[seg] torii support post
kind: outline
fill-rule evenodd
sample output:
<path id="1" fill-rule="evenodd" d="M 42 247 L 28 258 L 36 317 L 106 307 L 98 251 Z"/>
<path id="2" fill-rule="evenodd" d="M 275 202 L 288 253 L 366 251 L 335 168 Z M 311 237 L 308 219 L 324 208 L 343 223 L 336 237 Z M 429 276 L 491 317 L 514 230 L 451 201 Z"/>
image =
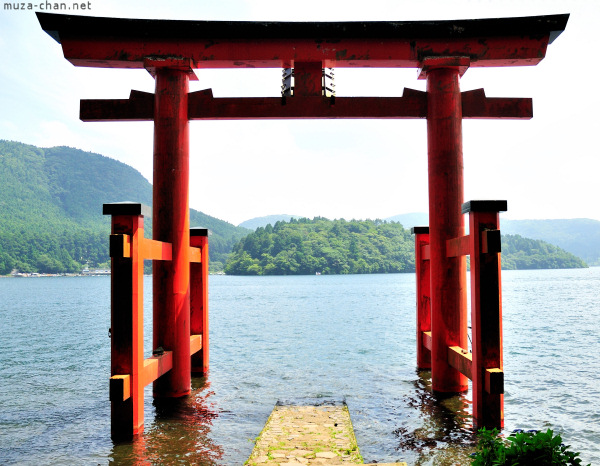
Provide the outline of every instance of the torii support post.
<path id="1" fill-rule="evenodd" d="M 150 214 L 150 208 L 136 203 L 124 202 L 103 205 L 103 214 L 112 216 L 112 233 L 110 238 L 111 274 L 111 366 L 110 389 L 111 411 L 111 436 L 114 441 L 127 441 L 142 432 L 144 423 L 144 387 L 167 376 L 173 368 L 173 361 L 179 357 L 170 350 L 153 351 L 153 356 L 144 360 L 143 337 L 143 260 L 149 260 L 171 263 L 173 256 L 171 243 L 143 238 L 143 217 Z M 193 290 L 192 300 L 193 310 L 190 327 L 192 332 L 183 338 L 185 346 L 179 345 L 178 349 L 195 359 L 187 365 L 196 373 L 205 373 L 208 369 L 208 229 L 194 228 L 189 232 L 195 245 L 188 248 Z"/>
<path id="2" fill-rule="evenodd" d="M 418 369 L 431 369 L 431 302 L 430 259 L 429 236 L 429 227 L 413 227 L 411 230 L 415 237 L 415 252 L 417 319 L 416 332 L 417 354 L 417 365 Z"/>
<path id="3" fill-rule="evenodd" d="M 152 64 L 146 64 L 150 72 L 155 75 L 154 133 L 153 202 L 153 240 L 172 243 L 172 262 L 154 262 L 153 267 L 153 346 L 173 351 L 173 368 L 170 373 L 155 382 L 153 390 L 155 397 L 181 397 L 189 394 L 191 390 L 190 333 L 190 306 L 189 205 L 189 128 L 187 103 L 189 80 L 188 70 L 163 67 L 152 68 Z"/>
<path id="4" fill-rule="evenodd" d="M 499 212 L 506 211 L 507 201 L 470 201 L 462 205 L 461 213 L 469 213 L 470 234 L 448 239 L 445 245 L 447 257 L 463 257 L 470 255 L 472 346 L 471 353 L 466 345 L 451 345 L 444 347 L 444 352 L 447 364 L 465 377 L 472 380 L 473 388 L 473 424 L 475 428 L 502 428 L 504 423 L 503 406 L 504 380 L 502 350 L 501 266 L 500 262 L 501 240 L 499 226 Z M 436 339 L 435 333 L 439 328 L 428 329 L 428 308 L 422 303 L 427 303 L 430 294 L 429 277 L 423 271 L 429 261 L 429 245 L 427 241 L 427 227 L 414 227 L 417 274 L 417 363 L 419 368 L 427 368 L 427 354 L 433 350 L 433 343 Z M 432 366 L 432 379 L 436 369 Z"/>
<path id="5" fill-rule="evenodd" d="M 209 366 L 209 329 L 208 296 L 209 256 L 208 230 L 204 228 L 192 228 L 190 231 L 190 240 L 191 246 L 200 249 L 201 257 L 201 263 L 192 262 L 190 272 L 190 326 L 192 335 L 202 335 L 201 342 L 201 348 L 198 353 L 192 354 L 191 366 L 191 371 L 192 375 L 204 375 L 208 372 Z"/>
<path id="6" fill-rule="evenodd" d="M 110 391 L 111 411 L 111 437 L 116 440 L 128 440 L 143 430 L 144 422 L 143 390 L 144 384 L 143 361 L 143 259 L 140 255 L 140 245 L 144 235 L 144 215 L 149 216 L 150 210 L 140 204 L 118 203 L 104 205 L 104 215 L 111 215 L 111 369 Z"/>
<path id="7" fill-rule="evenodd" d="M 471 201 L 463 204 L 462 213 L 469 213 L 469 225 L 471 297 L 473 410 L 474 428 L 504 428 L 503 391 L 504 384 L 503 365 L 502 310 L 501 283 L 501 261 L 500 256 L 501 244 L 499 212 L 507 210 L 507 201 Z"/>
<path id="8" fill-rule="evenodd" d="M 468 64 L 468 59 L 459 58 L 427 59 L 421 71 L 427 79 L 428 110 L 427 123 L 429 194 L 429 218 L 431 289 L 431 319 L 432 341 L 431 359 L 432 373 L 432 389 L 437 392 L 454 393 L 468 390 L 468 382 L 466 377 L 448 364 L 447 348 L 451 346 L 467 347 L 466 257 L 462 256 L 456 257 L 446 257 L 446 240 L 464 235 L 464 224 L 461 212 L 463 200 L 462 108 L 459 77 Z"/>

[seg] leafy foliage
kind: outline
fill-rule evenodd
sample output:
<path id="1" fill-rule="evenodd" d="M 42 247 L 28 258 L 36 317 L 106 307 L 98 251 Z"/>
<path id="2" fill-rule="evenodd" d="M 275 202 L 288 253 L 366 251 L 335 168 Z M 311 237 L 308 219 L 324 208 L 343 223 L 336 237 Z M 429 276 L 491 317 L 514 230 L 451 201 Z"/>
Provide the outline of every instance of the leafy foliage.
<path id="1" fill-rule="evenodd" d="M 404 229 L 401 224 L 384 222 L 379 220 L 347 221 L 343 219 L 331 221 L 323 218 L 308 219 L 304 218 L 287 222 L 278 222 L 273 226 L 261 227 L 243 239 L 234 247 L 232 255 L 226 265 L 225 273 L 237 275 L 290 275 L 324 273 L 329 274 L 414 272 L 414 258 L 414 241 L 409 231 Z"/>
<path id="2" fill-rule="evenodd" d="M 497 429 L 490 430 L 481 429 L 478 434 L 478 452 L 473 456 L 472 466 L 501 466 L 534 465 L 538 466 L 567 465 L 572 466 L 581 465 L 580 453 L 569 451 L 570 445 L 564 445 L 560 435 L 554 435 L 553 431 L 549 429 L 545 432 L 531 431 L 525 432 L 521 430 L 515 431 L 505 441 L 501 438 Z"/>
<path id="3" fill-rule="evenodd" d="M 109 218 L 102 215 L 102 204 L 128 200 L 152 205 L 152 186 L 141 174 L 129 166 L 101 155 L 66 147 L 42 148 L 20 143 L 0 140 L 0 275 L 9 273 L 15 268 L 23 272 L 73 272 L 81 270 L 87 262 L 92 268 L 108 263 Z M 414 241 L 408 231 L 396 222 L 313 219 L 292 220 L 260 228 L 238 243 L 250 231 L 190 209 L 190 225 L 211 229 L 210 246 L 211 270 L 221 270 L 235 244 L 235 255 L 227 265 L 227 272 L 233 274 L 382 273 L 414 271 Z M 503 237 L 503 268 L 557 268 L 586 266 L 580 260 L 547 243 L 510 235 Z M 145 219 L 145 235 L 151 237 L 152 220 Z"/>
<path id="4" fill-rule="evenodd" d="M 542 240 L 558 246 L 572 253 L 581 258 L 590 265 L 600 265 L 600 221 L 591 219 L 576 218 L 574 219 L 517 220 L 501 219 L 501 229 L 506 234 L 519 234 L 525 237 Z"/>
<path id="5" fill-rule="evenodd" d="M 66 147 L 57 147 L 44 149 L 20 143 L 0 140 L 0 274 L 8 274 L 15 268 L 23 272 L 40 272 L 51 273 L 80 271 L 87 262 L 92 268 L 108 263 L 108 237 L 110 229 L 110 219 L 102 215 L 102 204 L 128 200 L 150 205 L 152 200 L 152 188 L 149 182 L 133 168 L 104 156 Z M 190 210 L 190 225 L 211 229 L 210 246 L 211 266 L 223 264 L 232 246 L 249 231 L 196 211 Z M 145 219 L 145 236 L 151 236 L 152 219 Z"/>
<path id="6" fill-rule="evenodd" d="M 570 268 L 578 268 L 587 267 L 584 261 L 578 257 L 558 247 L 541 240 L 536 240 L 528 238 L 524 238 L 519 235 L 502 235 L 502 269 L 547 269 Z"/>
<path id="7" fill-rule="evenodd" d="M 225 267 L 225 273 L 235 275 L 290 275 L 324 273 L 329 274 L 414 272 L 415 268 L 414 259 L 414 240 L 409 231 L 404 229 L 400 223 L 377 220 L 352 221 L 318 218 L 312 219 L 292 219 L 288 222 L 279 221 L 273 226 L 260 227 L 234 246 L 233 253 Z M 516 235 L 502 236 L 502 267 L 508 269 L 573 268 L 586 266 L 582 260 L 559 248 L 539 240 L 533 240 Z"/>

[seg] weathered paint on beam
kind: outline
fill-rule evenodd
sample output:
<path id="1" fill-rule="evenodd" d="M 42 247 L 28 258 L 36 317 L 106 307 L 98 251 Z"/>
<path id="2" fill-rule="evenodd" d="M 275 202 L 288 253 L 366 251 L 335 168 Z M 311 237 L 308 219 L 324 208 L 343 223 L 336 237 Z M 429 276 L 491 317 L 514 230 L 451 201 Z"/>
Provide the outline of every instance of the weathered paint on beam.
<path id="1" fill-rule="evenodd" d="M 144 68 L 144 62 L 151 56 L 155 61 L 184 56 L 194 68 L 229 68 L 264 67 L 285 68 L 294 67 L 296 62 L 320 62 L 322 67 L 419 67 L 424 58 L 438 56 L 465 56 L 470 58 L 471 66 L 512 66 L 535 65 L 544 58 L 547 45 L 565 29 L 569 15 L 556 15 L 513 18 L 498 18 L 442 21 L 380 22 L 264 22 L 186 21 L 109 18 L 50 14 L 37 12 L 37 16 L 43 29 L 61 44 L 65 58 L 77 66 L 128 68 Z"/>
<path id="2" fill-rule="evenodd" d="M 188 120 L 284 119 L 332 119 L 345 118 L 386 119 L 427 118 L 427 93 L 421 91 L 405 88 L 402 97 L 347 97 L 297 96 L 282 98 L 273 97 L 229 98 L 214 98 L 210 89 L 190 93 L 188 97 Z M 81 100 L 80 109 L 80 118 L 84 121 L 151 121 L 154 115 L 153 94 L 134 91 L 129 99 Z M 532 100 L 524 98 L 486 98 L 482 90 L 462 92 L 467 101 L 463 103 L 463 118 L 474 119 L 528 119 L 532 117 Z"/>
<path id="3" fill-rule="evenodd" d="M 467 255 L 469 254 L 469 235 L 465 235 L 457 238 L 453 238 L 446 241 L 446 251 L 447 257 L 457 257 Z"/>
<path id="4" fill-rule="evenodd" d="M 462 116 L 466 119 L 531 119 L 533 116 L 533 104 L 531 98 L 492 98 L 486 97 L 484 89 L 478 89 L 474 90 L 461 92 L 462 108 Z"/>
<path id="5" fill-rule="evenodd" d="M 462 374 L 468 378 L 472 380 L 472 354 L 469 352 L 458 346 L 448 347 L 448 363 Z"/>

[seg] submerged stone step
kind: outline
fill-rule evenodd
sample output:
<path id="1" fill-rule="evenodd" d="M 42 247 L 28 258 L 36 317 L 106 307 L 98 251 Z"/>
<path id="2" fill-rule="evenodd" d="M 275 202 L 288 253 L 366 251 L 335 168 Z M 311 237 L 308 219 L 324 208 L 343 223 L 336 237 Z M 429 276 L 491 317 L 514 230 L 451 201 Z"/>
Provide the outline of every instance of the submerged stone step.
<path id="1" fill-rule="evenodd" d="M 360 454 L 354 433 L 347 405 L 281 405 L 277 404 L 257 440 L 251 455 L 246 464 L 253 466 L 268 464 L 285 466 L 319 464 L 365 464 Z M 406 465 L 406 463 L 389 463 L 397 465 Z"/>

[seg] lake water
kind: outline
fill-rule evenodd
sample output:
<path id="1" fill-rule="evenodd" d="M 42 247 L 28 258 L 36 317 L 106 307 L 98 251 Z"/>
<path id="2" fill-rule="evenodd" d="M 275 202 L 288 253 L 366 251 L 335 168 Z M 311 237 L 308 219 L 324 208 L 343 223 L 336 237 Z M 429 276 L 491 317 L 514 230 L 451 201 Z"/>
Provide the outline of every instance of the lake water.
<path id="1" fill-rule="evenodd" d="M 309 402 L 346 399 L 362 455 L 367 462 L 406 461 L 410 464 L 468 464 L 466 453 L 473 444 L 469 418 L 470 394 L 438 400 L 429 390 L 429 373 L 415 371 L 415 274 L 380 275 L 273 277 L 210 276 L 211 370 L 207 378 L 193 379 L 193 394 L 175 406 L 155 406 L 148 386 L 145 400 L 146 432 L 131 444 L 114 445 L 110 439 L 108 388 L 110 348 L 110 279 L 106 277 L 38 278 L 0 278 L 0 464 L 177 464 L 242 465 L 247 458 L 276 401 Z M 600 268 L 569 270 L 503 271 L 503 285 L 506 430 L 554 428 L 587 463 L 600 464 L 600 325 Z M 146 351 L 151 352 L 151 278 L 146 277 Z"/>

